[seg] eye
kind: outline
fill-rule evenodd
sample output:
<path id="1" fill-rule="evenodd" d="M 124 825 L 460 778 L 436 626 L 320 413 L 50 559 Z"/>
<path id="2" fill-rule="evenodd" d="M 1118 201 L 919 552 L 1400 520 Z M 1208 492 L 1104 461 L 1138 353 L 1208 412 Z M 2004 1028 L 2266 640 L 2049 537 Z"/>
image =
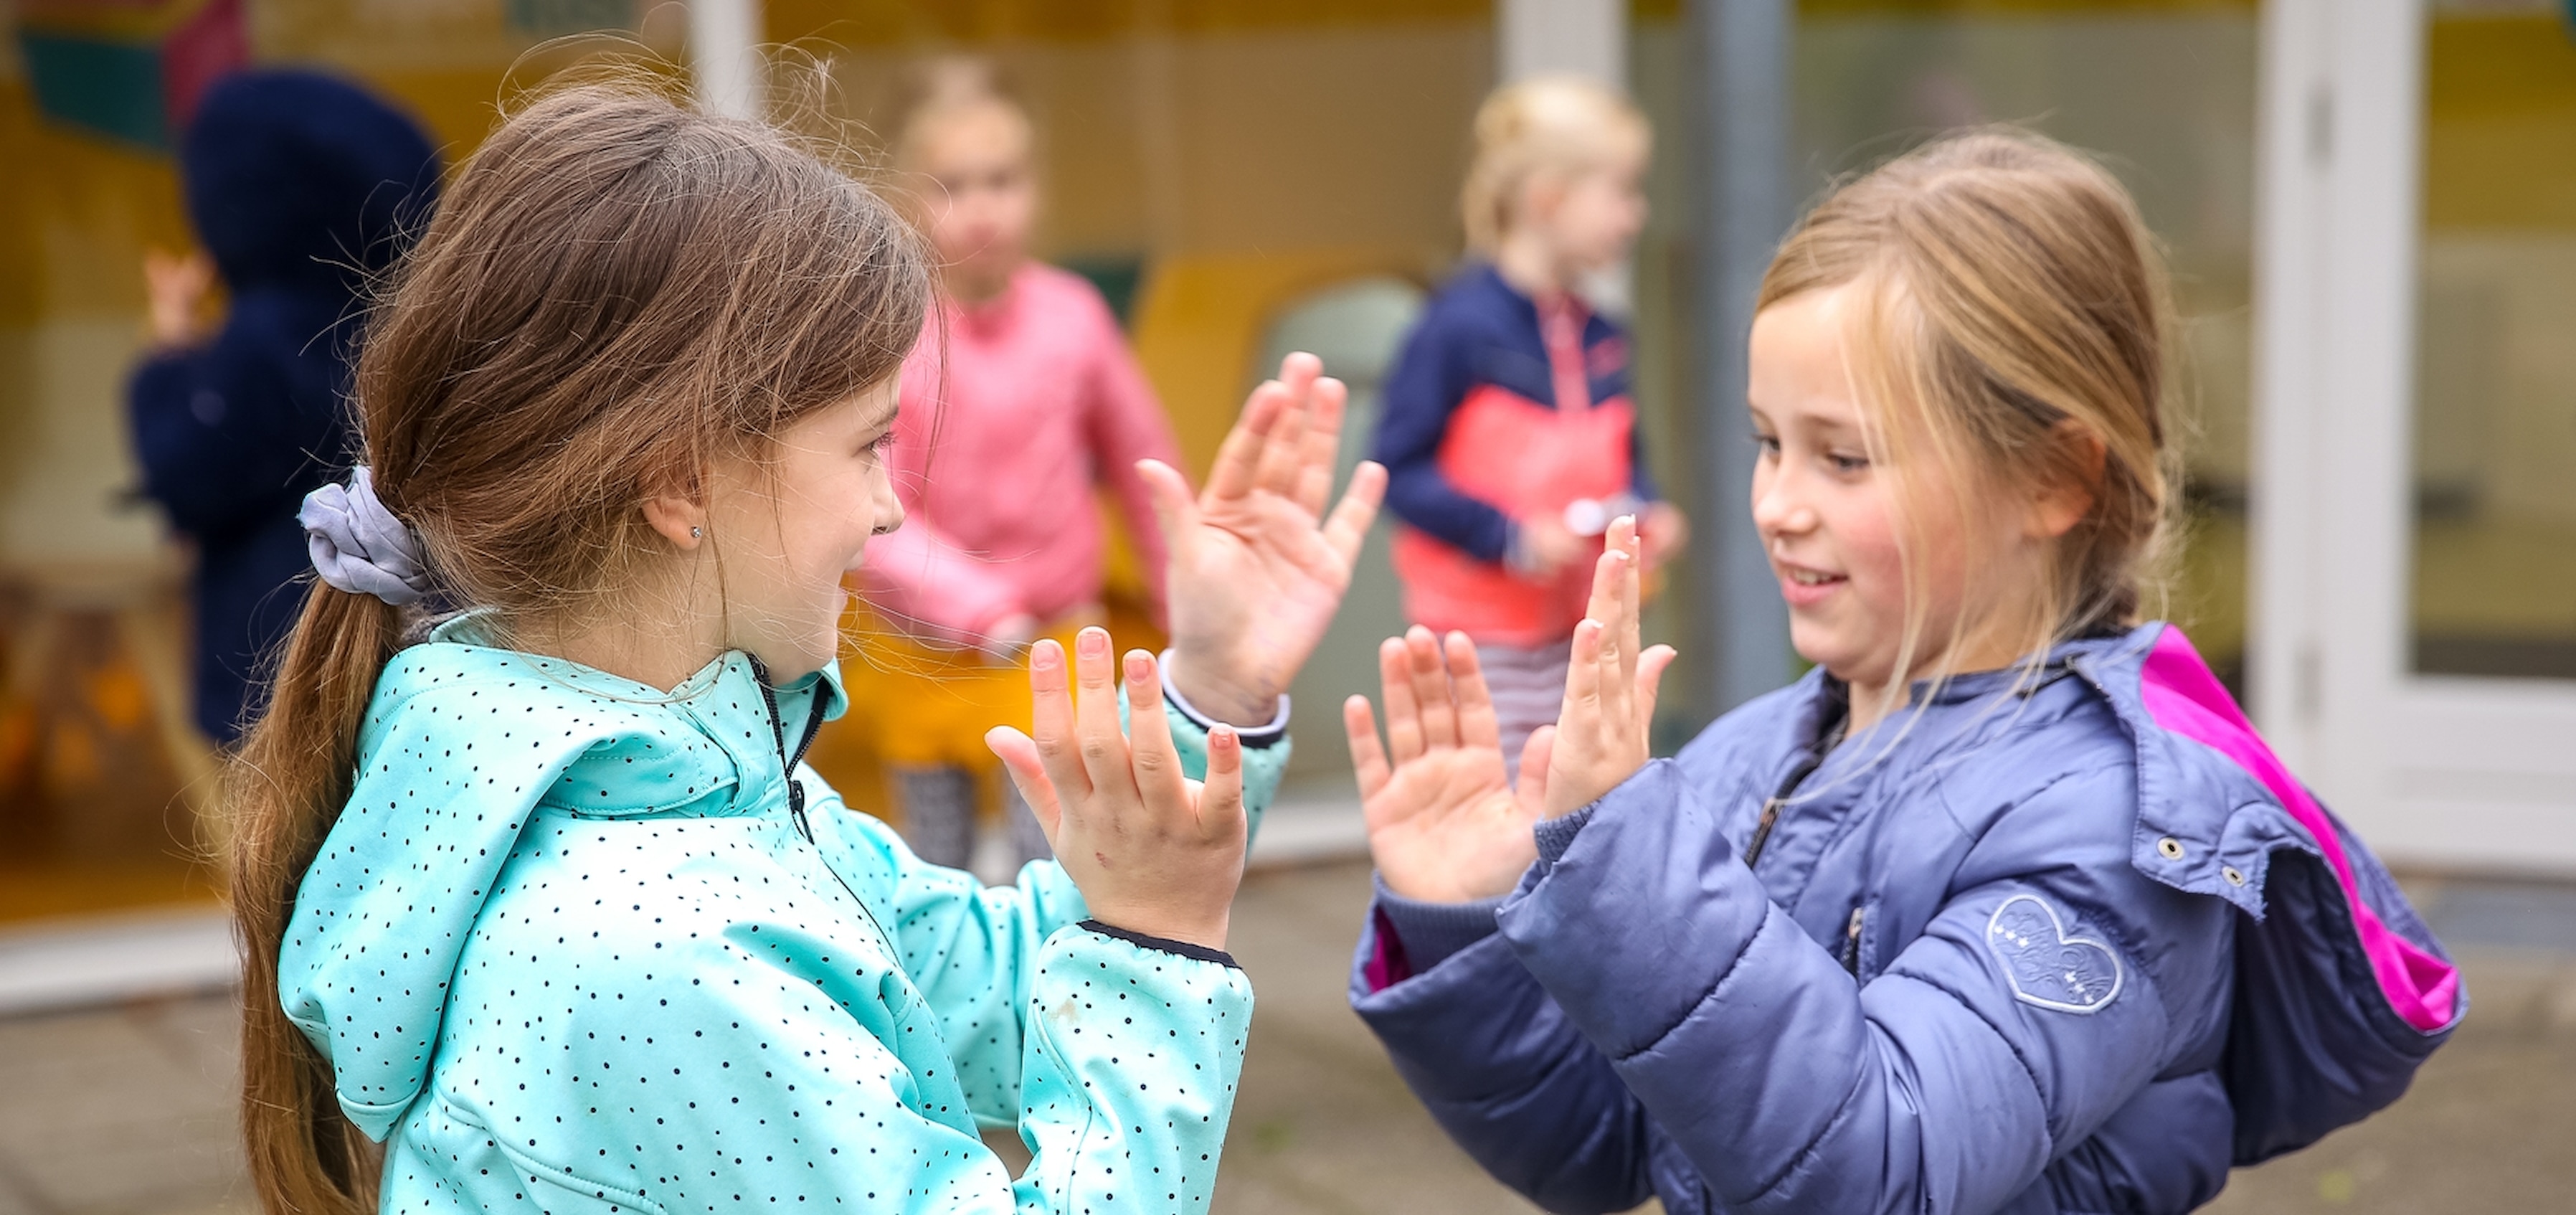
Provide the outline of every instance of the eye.
<path id="1" fill-rule="evenodd" d="M 1855 455 L 1837 452 L 1829 452 L 1826 456 L 1827 462 L 1838 474 L 1851 475 L 1866 471 L 1870 466 L 1870 460 L 1864 455 Z"/>
<path id="2" fill-rule="evenodd" d="M 870 440 L 864 447 L 864 453 L 881 458 L 894 447 L 897 441 L 895 433 L 890 429 Z"/>
<path id="3" fill-rule="evenodd" d="M 1750 435 L 1750 440 L 1765 457 L 1776 457 L 1780 452 L 1781 444 L 1777 436 L 1757 431 Z"/>

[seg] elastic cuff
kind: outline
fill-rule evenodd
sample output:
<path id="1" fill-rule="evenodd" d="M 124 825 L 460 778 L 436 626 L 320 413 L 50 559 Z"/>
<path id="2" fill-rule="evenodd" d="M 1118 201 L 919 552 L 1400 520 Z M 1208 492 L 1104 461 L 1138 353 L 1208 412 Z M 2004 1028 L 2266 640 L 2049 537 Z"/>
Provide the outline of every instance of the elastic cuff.
<path id="1" fill-rule="evenodd" d="M 1291 707 L 1290 697 L 1282 693 L 1277 699 L 1277 710 L 1270 723 L 1254 728 L 1234 727 L 1240 744 L 1249 749 L 1267 748 L 1286 739 Z M 1166 679 L 1163 688 L 1165 702 L 1204 732 L 1210 732 L 1220 723 L 1191 704 L 1172 682 Z M 1166 649 L 1158 660 L 1161 669 L 1168 671 L 1171 666 L 1172 651 Z"/>
<path id="2" fill-rule="evenodd" d="M 1499 897 L 1456 904 L 1414 900 L 1388 890 L 1381 877 L 1374 878 L 1377 907 L 1387 926 L 1394 931 L 1415 974 L 1429 971 L 1442 961 L 1497 931 L 1496 912 L 1503 900 Z"/>
<path id="3" fill-rule="evenodd" d="M 1090 931 L 1127 942 L 1140 947 L 1196 960 L 1216 963 L 1232 969 L 1242 969 L 1229 953 L 1193 944 L 1138 933 L 1086 919 L 1078 925 Z"/>
<path id="4" fill-rule="evenodd" d="M 1542 868 L 1551 868 L 1572 845 L 1577 835 L 1597 810 L 1598 802 L 1559 818 L 1543 820 L 1535 825 L 1534 834 Z"/>

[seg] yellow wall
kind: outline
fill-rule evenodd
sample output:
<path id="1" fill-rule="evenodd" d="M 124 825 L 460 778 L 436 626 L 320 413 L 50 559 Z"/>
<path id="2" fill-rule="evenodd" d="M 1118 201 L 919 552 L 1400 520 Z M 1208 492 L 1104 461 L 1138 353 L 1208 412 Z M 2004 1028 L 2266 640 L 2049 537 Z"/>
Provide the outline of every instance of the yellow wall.
<path id="1" fill-rule="evenodd" d="M 2576 37 L 2558 15 L 2515 15 L 2492 17 L 2456 16 L 2433 21 L 2428 32 L 2425 158 L 2425 224 L 2432 229 L 2504 229 L 2576 231 Z"/>

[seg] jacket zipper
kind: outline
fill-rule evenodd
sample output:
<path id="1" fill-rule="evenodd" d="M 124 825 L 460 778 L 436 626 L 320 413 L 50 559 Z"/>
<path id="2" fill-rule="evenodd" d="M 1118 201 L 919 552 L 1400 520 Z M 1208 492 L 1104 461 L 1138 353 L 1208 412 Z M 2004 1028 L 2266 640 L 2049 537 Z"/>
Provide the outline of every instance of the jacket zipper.
<path id="1" fill-rule="evenodd" d="M 822 720 L 820 712 L 809 714 L 799 740 L 791 751 L 777 695 L 768 678 L 765 666 L 757 657 L 750 657 L 750 664 L 763 697 L 782 762 L 782 774 L 785 781 L 791 818 L 800 835 L 810 844 L 815 842 L 806 811 L 803 788 L 792 773 L 817 737 Z"/>
<path id="2" fill-rule="evenodd" d="M 812 847 L 816 842 L 807 814 L 803 789 L 792 773 L 818 736 L 823 720 L 820 711 L 809 713 L 799 740 L 791 750 L 787 742 L 784 723 L 775 689 L 769 681 L 765 665 L 756 657 L 746 653 L 761 692 L 781 757 L 791 819 L 799 835 Z M 897 956 L 892 935 L 887 932 L 869 905 L 827 861 L 822 866 L 844 890 L 877 934 L 880 944 L 890 958 Z"/>
<path id="3" fill-rule="evenodd" d="M 1786 804 L 1799 785 L 1820 766 L 1824 755 L 1819 752 L 1809 754 L 1790 772 L 1775 794 L 1764 802 L 1753 834 L 1744 856 L 1744 862 L 1749 870 L 1758 862 Z"/>
<path id="4" fill-rule="evenodd" d="M 1857 979 L 1860 966 L 1860 949 L 1866 914 L 1866 904 L 1853 907 L 1848 923 L 1843 961 L 1846 970 Z"/>
<path id="5" fill-rule="evenodd" d="M 1820 767 L 1823 761 L 1840 742 L 1848 717 L 1848 713 L 1837 719 L 1816 746 L 1806 753 L 1780 784 L 1775 794 L 1764 802 L 1755 830 L 1742 860 L 1748 869 L 1753 868 L 1762 854 L 1783 810 L 1799 786 Z"/>

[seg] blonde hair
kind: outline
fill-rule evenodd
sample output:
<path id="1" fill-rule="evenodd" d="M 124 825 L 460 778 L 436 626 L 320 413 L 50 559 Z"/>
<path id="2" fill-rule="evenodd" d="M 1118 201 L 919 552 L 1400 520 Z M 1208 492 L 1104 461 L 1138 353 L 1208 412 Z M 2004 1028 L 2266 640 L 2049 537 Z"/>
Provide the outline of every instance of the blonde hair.
<path id="1" fill-rule="evenodd" d="M 1582 76 L 1546 73 L 1495 89 L 1479 107 L 1473 123 L 1473 151 L 1460 202 L 1467 246 L 1490 257 L 1515 218 L 1513 212 L 1524 184 L 1541 175 L 1578 173 L 1607 159 L 1607 144 L 1622 136 L 1631 136 L 1642 145 L 1652 137 L 1643 113 L 1618 91 Z"/>
<path id="2" fill-rule="evenodd" d="M 893 159 L 899 167 L 912 168 L 924 129 L 938 119 L 972 108 L 995 105 L 1013 115 L 1030 134 L 1034 153 L 1034 128 L 1027 109 L 1009 75 L 991 59 L 972 55 L 940 55 L 915 62 L 899 75 L 883 127 Z"/>
<path id="3" fill-rule="evenodd" d="M 1967 523 L 1979 505 L 2042 486 L 2073 487 L 2091 499 L 2083 517 L 2051 547 L 2043 586 L 2002 599 L 2022 618 L 2004 622 L 2030 670 L 2061 640 L 2136 623 L 2165 548 L 2178 468 L 2165 415 L 2173 318 L 2164 266 L 2131 196 L 2106 170 L 2080 153 L 2025 130 L 1992 127 L 1948 137 L 1908 153 L 1839 189 L 1806 216 L 1775 256 L 1760 289 L 1757 310 L 1818 290 L 1858 286 L 1846 350 L 1873 448 L 1885 453 L 1907 506 L 1900 541 L 1921 552 L 1932 504 L 1908 487 L 1907 465 L 1924 456 L 1957 478 L 1956 520 Z M 1907 559 L 1907 630 L 1889 696 L 1900 697 L 1923 650 L 1927 608 L 1922 562 Z M 1954 655 L 1969 622 L 1957 621 L 1941 653 Z"/>

